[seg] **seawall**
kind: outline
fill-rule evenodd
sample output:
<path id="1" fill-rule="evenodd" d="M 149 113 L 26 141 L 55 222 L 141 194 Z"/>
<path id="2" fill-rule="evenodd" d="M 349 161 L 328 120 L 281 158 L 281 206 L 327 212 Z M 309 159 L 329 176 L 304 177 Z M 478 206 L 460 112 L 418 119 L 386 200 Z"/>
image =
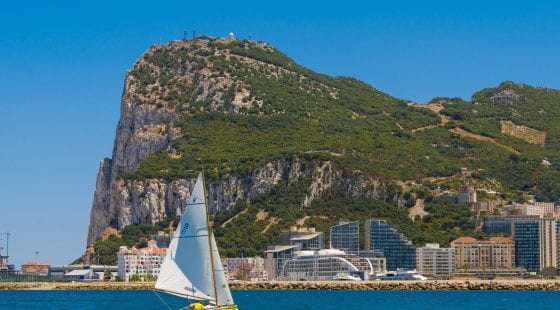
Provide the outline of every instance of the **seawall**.
<path id="1" fill-rule="evenodd" d="M 356 282 L 312 281 L 289 282 L 281 281 L 257 282 L 236 282 L 230 283 L 231 289 L 236 290 L 549 290 L 560 291 L 560 280 L 522 279 L 501 279 L 499 280 L 453 280 L 431 281 L 364 281 Z M 154 288 L 154 282 L 138 282 L 134 283 L 114 282 L 25 282 L 0 282 L 0 290 L 150 290 Z"/>

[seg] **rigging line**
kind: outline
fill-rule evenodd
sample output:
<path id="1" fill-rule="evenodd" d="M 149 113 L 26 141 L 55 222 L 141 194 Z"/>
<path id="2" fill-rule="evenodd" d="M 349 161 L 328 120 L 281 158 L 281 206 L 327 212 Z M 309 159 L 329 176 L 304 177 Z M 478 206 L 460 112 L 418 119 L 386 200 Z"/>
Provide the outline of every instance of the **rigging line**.
<path id="1" fill-rule="evenodd" d="M 159 299 L 168 309 L 168 310 L 172 310 L 172 309 L 161 297 L 156 291 L 157 290 L 152 290 L 153 293 L 154 291 L 154 293 Z"/>

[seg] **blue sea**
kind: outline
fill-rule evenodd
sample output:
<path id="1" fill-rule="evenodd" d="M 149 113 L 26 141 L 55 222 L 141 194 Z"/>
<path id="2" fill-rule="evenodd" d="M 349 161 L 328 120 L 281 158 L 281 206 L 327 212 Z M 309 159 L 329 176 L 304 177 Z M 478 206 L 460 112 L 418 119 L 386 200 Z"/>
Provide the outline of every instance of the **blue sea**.
<path id="1" fill-rule="evenodd" d="M 466 309 L 475 310 L 490 309 L 494 310 L 503 309 L 560 309 L 560 292 L 548 291 L 313 291 L 309 290 L 289 291 L 260 291 L 233 291 L 233 296 L 240 309 L 246 310 L 259 309 L 273 310 L 278 309 L 386 309 L 390 310 L 399 309 Z M 0 291 L 0 309 L 177 309 L 186 305 L 186 301 L 177 297 L 151 291 Z"/>

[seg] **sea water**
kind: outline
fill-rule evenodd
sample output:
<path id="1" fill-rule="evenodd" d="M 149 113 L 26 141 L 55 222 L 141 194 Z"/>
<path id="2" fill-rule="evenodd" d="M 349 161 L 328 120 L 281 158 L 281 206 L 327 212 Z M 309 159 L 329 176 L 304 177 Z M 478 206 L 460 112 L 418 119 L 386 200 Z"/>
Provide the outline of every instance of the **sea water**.
<path id="1" fill-rule="evenodd" d="M 560 309 L 560 292 L 550 291 L 327 291 L 304 290 L 292 291 L 287 290 L 271 291 L 264 290 L 254 291 L 247 291 L 232 291 L 233 296 L 240 309 L 246 310 L 259 309 L 273 310 L 280 309 L 379 309 L 387 310 L 402 309 L 466 309 L 475 310 L 490 309 L 494 310 L 503 309 Z M 186 305 L 186 301 L 177 297 L 151 291 L 0 291 L 0 309 L 178 309 Z"/>

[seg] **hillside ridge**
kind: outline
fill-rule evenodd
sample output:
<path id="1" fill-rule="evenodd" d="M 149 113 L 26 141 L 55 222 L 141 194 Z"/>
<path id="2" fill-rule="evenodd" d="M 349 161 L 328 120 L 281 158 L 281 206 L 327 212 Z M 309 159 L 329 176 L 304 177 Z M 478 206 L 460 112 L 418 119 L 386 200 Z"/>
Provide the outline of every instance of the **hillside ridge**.
<path id="1" fill-rule="evenodd" d="M 151 46 L 126 74 L 112 157 L 101 161 L 92 208 L 87 242 L 91 252 L 96 241 L 108 227 L 121 230 L 130 225 L 154 224 L 180 216 L 190 194 L 195 174 L 204 162 L 207 172 L 210 210 L 216 214 L 217 237 L 237 234 L 235 240 L 221 240 L 225 248 L 244 247 L 236 243 L 251 232 L 232 232 L 230 224 L 251 223 L 247 228 L 264 232 L 254 244 L 262 247 L 266 242 L 273 243 L 281 230 L 304 218 L 303 224 L 321 228 L 338 220 L 378 215 L 392 220 L 420 240 L 446 240 L 441 234 L 449 233 L 451 228 L 429 228 L 421 222 L 410 222 L 406 208 L 414 206 L 417 199 L 448 181 L 453 187 L 462 168 L 476 172 L 460 179 L 465 183 L 495 184 L 508 198 L 532 194 L 547 202 L 560 199 L 560 125 L 560 91 L 508 82 L 475 93 L 471 102 L 456 98 L 435 98 L 427 105 L 418 105 L 390 96 L 354 78 L 326 76 L 303 67 L 269 44 L 251 41 L 201 37 L 194 41 L 173 41 L 168 44 Z M 536 144 L 502 131 L 503 121 L 544 133 L 543 143 Z M 447 217 L 432 209 L 438 204 L 444 211 L 452 205 L 436 199 L 426 201 L 427 221 Z M 473 225 L 458 221 L 459 217 L 469 217 L 467 212 L 459 216 L 454 227 L 456 235 L 475 234 Z M 332 212 L 333 202 L 345 204 L 346 212 Z M 542 165 L 544 159 L 551 165 Z"/>

